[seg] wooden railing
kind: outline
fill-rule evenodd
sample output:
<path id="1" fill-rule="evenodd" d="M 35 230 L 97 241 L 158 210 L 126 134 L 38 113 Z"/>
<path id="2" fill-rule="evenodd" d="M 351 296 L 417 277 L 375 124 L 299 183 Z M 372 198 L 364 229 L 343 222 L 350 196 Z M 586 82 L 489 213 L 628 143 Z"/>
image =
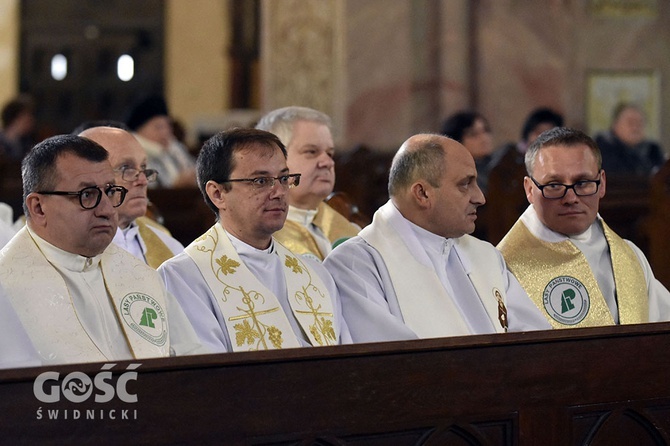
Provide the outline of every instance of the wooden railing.
<path id="1" fill-rule="evenodd" d="M 0 371 L 1 444 L 163 444 L 362 445 L 642 445 L 670 444 L 670 352 L 670 323 L 655 324 L 462 337 L 414 341 L 119 362 L 112 367 L 113 377 L 104 376 L 110 365 L 98 363 Z M 63 389 L 80 388 L 65 396 Z"/>

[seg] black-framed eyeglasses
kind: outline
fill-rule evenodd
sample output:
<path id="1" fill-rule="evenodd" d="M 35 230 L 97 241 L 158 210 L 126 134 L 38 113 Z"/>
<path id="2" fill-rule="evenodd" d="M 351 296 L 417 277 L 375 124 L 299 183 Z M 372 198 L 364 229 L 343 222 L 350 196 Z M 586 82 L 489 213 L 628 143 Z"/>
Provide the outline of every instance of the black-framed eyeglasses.
<path id="1" fill-rule="evenodd" d="M 586 180 L 578 181 L 573 184 L 569 185 L 558 183 L 551 183 L 543 185 L 539 183 L 531 176 L 530 178 L 536 186 L 541 192 L 544 198 L 551 199 L 560 199 L 564 197 L 569 189 L 572 189 L 577 196 L 588 196 L 596 194 L 598 191 L 601 180 L 601 178 L 594 180 Z"/>
<path id="2" fill-rule="evenodd" d="M 154 169 L 146 169 L 140 170 L 135 168 L 125 167 L 121 167 L 114 170 L 121 173 L 121 176 L 124 181 L 133 182 L 138 179 L 140 174 L 144 174 L 149 184 L 157 180 L 158 175 L 158 171 Z"/>
<path id="3" fill-rule="evenodd" d="M 236 182 L 246 182 L 252 185 L 256 189 L 269 189 L 273 187 L 277 181 L 283 188 L 292 188 L 299 185 L 301 174 L 297 173 L 295 174 L 288 174 L 275 177 L 261 177 L 242 179 L 231 179 L 219 182 L 221 183 Z"/>
<path id="4" fill-rule="evenodd" d="M 100 203 L 103 191 L 99 186 L 89 186 L 77 192 L 61 191 L 39 191 L 35 193 L 46 195 L 55 195 L 78 196 L 81 207 L 88 210 L 97 207 Z M 113 207 L 117 207 L 122 204 L 128 191 L 125 187 L 116 185 L 106 185 L 104 189 L 104 193 L 110 200 Z"/>

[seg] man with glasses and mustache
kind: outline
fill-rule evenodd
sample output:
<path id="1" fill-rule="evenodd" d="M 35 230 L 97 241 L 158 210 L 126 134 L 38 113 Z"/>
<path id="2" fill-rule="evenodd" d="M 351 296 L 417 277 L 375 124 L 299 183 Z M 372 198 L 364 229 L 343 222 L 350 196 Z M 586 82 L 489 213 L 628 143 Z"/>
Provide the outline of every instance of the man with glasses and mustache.
<path id="1" fill-rule="evenodd" d="M 154 268 L 158 268 L 164 261 L 183 251 L 183 247 L 180 242 L 173 238 L 165 228 L 145 216 L 147 209 L 148 201 L 147 190 L 148 184 L 156 181 L 158 174 L 156 170 L 147 169 L 147 155 L 142 147 L 133 135 L 123 129 L 106 126 L 88 128 L 79 134 L 101 144 L 109 153 L 109 160 L 114 170 L 116 183 L 127 188 L 128 192 L 124 201 L 117 209 L 119 217 L 119 227 L 114 237 L 113 242 Z"/>
<path id="2" fill-rule="evenodd" d="M 332 345 L 351 342 L 349 331 L 343 319 L 339 296 L 332 278 L 321 264 L 293 253 L 273 238 L 273 234 L 283 227 L 288 211 L 287 195 L 290 188 L 300 183 L 300 172 L 289 172 L 286 160 L 286 148 L 274 134 L 256 129 L 235 129 L 214 135 L 203 145 L 196 163 L 198 184 L 206 202 L 217 218 L 217 223 L 178 255 L 162 264 L 159 270 L 169 291 L 177 297 L 204 344 L 215 352 L 249 351 Z"/>
<path id="3" fill-rule="evenodd" d="M 670 319 L 670 293 L 654 276 L 647 260 L 641 250 L 632 243 L 621 238 L 609 228 L 598 214 L 599 201 L 606 193 L 606 175 L 602 167 L 601 153 L 596 143 L 581 131 L 559 127 L 542 133 L 530 146 L 525 156 L 527 175 L 524 179 L 524 188 L 530 205 L 498 246 L 502 252 L 509 267 L 554 328 L 566 328 L 663 321 Z"/>
<path id="4" fill-rule="evenodd" d="M 0 283 L 44 364 L 54 364 L 124 360 L 208 352 L 200 344 L 194 331 L 175 299 L 168 294 L 156 271 L 112 243 L 118 224 L 117 209 L 124 201 L 129 190 L 117 184 L 106 150 L 92 140 L 72 135 L 59 135 L 45 140 L 34 147 L 23 160 L 22 171 L 24 207 L 26 224 L 0 253 Z"/>

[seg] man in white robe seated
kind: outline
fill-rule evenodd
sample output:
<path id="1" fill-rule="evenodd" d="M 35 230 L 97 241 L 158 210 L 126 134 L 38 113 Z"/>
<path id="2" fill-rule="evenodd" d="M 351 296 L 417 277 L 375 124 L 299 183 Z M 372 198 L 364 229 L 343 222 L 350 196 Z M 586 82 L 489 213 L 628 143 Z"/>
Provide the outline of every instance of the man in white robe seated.
<path id="1" fill-rule="evenodd" d="M 166 262 L 159 268 L 168 290 L 177 297 L 204 344 L 216 352 L 244 351 L 330 345 L 351 342 L 349 331 L 342 317 L 339 297 L 333 280 L 321 264 L 293 253 L 273 239 L 273 234 L 282 227 L 286 218 L 288 189 L 299 183 L 300 174 L 290 174 L 286 162 L 286 149 L 274 134 L 254 129 L 235 129 L 215 135 L 204 144 L 196 162 L 198 183 L 207 204 L 215 212 L 218 221 L 214 226 L 185 249 L 183 253 Z"/>
<path id="2" fill-rule="evenodd" d="M 26 224 L 0 253 L 0 282 L 44 364 L 53 364 L 125 360 L 209 352 L 200 344 L 188 320 L 176 301 L 165 289 L 157 272 L 124 250 L 111 243 L 117 229 L 118 217 L 115 208 L 123 203 L 127 189 L 114 184 L 114 174 L 106 151 L 94 141 L 72 135 L 60 135 L 48 139 L 36 145 L 24 159 L 22 169 L 24 204 Z"/>
<path id="3" fill-rule="evenodd" d="M 0 337 L 0 369 L 7 368 L 14 368 L 40 366 L 41 362 L 38 355 L 18 317 L 8 300 L 4 289 L 0 288 L 0 325 L 2 334 Z"/>
<path id="4" fill-rule="evenodd" d="M 440 135 L 420 134 L 407 139 L 393 159 L 389 181 L 390 200 L 375 213 L 372 224 L 363 229 L 357 236 L 340 245 L 326 258 L 324 265 L 332 274 L 341 296 L 344 315 L 355 343 L 495 333 L 551 328 L 508 269 L 500 253 L 490 244 L 467 235 L 475 230 L 476 210 L 486 201 L 476 181 L 477 175 L 474 160 L 466 148 L 456 141 Z"/>
<path id="5" fill-rule="evenodd" d="M 592 138 L 580 131 L 566 128 L 555 128 L 541 134 L 529 148 L 525 156 L 527 175 L 524 179 L 524 187 L 529 206 L 498 246 L 512 271 L 554 328 L 566 328 L 665 321 L 670 320 L 670 293 L 654 276 L 649 264 L 641 250 L 631 242 L 623 239 L 611 230 L 598 214 L 599 203 L 606 193 L 606 174 L 602 167 L 601 151 Z"/>
<path id="6" fill-rule="evenodd" d="M 291 106 L 271 111 L 259 121 L 257 128 L 276 134 L 286 147 L 287 153 L 287 165 L 291 171 L 301 173 L 300 185 L 290 190 L 288 196 L 289 209 L 287 219 L 283 228 L 274 234 L 275 239 L 294 252 L 322 261 L 336 244 L 357 234 L 361 228 L 350 222 L 324 201 L 333 191 L 335 183 L 334 143 L 331 133 L 331 120 L 326 114 L 306 107 Z"/>
<path id="7" fill-rule="evenodd" d="M 164 261 L 183 251 L 183 245 L 171 236 L 167 229 L 145 216 L 148 203 L 147 188 L 149 183 L 155 182 L 158 175 L 157 170 L 147 169 L 147 157 L 145 151 L 133 135 L 123 129 L 103 126 L 90 128 L 80 133 L 80 135 L 89 138 L 104 147 L 109 153 L 109 160 L 114 170 L 116 183 L 125 187 L 128 191 L 124 201 L 117 209 L 119 217 L 119 226 L 114 238 L 113 242 L 154 268 L 158 268 Z"/>

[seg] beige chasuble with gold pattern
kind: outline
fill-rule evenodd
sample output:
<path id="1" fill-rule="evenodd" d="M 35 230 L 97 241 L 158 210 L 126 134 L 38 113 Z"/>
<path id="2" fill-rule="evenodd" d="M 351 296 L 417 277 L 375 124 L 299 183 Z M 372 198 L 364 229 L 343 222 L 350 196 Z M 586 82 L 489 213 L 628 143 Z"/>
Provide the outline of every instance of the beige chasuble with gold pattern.
<path id="1" fill-rule="evenodd" d="M 299 347 L 300 343 L 294 333 L 277 297 L 257 279 L 240 258 L 220 223 L 216 224 L 185 249 L 186 254 L 194 261 L 213 294 L 225 320 L 226 329 L 233 345 L 234 351 L 248 351 Z M 275 243 L 276 254 L 281 258 L 290 307 L 304 334 L 313 346 L 335 345 L 340 336 L 335 327 L 332 301 L 326 287 L 317 274 L 308 267 L 299 256 L 291 252 L 279 243 Z"/>

